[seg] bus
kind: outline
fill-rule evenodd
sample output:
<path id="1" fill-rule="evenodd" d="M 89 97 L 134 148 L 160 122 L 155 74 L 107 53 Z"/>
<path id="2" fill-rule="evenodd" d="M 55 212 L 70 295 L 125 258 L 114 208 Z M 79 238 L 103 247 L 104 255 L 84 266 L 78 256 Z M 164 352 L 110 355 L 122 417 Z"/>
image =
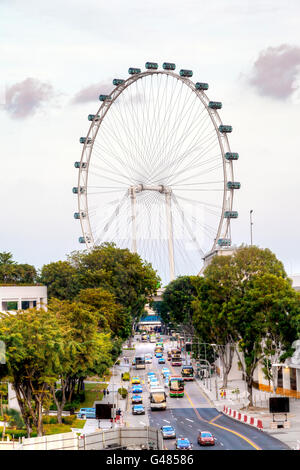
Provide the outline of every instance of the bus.
<path id="1" fill-rule="evenodd" d="M 182 364 L 181 353 L 180 349 L 171 349 L 171 365 L 174 366 L 181 366 Z"/>
<path id="2" fill-rule="evenodd" d="M 166 395 L 165 391 L 163 387 L 159 387 L 151 389 L 150 390 L 150 406 L 151 410 L 165 410 L 167 405 L 166 396 Z"/>
<path id="3" fill-rule="evenodd" d="M 146 368 L 145 359 L 145 355 L 138 355 L 140 356 L 135 356 L 134 361 L 135 365 L 135 369 L 144 369 Z"/>
<path id="4" fill-rule="evenodd" d="M 184 395 L 184 379 L 180 376 L 170 376 L 169 381 L 170 397 L 183 397 Z"/>
<path id="5" fill-rule="evenodd" d="M 193 365 L 184 365 L 183 367 L 182 365 L 181 374 L 182 376 L 185 381 L 193 381 L 194 379 L 194 370 L 192 366 Z"/>

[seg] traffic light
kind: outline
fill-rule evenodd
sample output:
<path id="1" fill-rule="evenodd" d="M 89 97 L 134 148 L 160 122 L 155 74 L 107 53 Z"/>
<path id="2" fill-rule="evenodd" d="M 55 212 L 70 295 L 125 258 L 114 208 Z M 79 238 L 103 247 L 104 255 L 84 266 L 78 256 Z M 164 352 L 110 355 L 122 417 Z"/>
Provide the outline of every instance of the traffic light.
<path id="1" fill-rule="evenodd" d="M 186 352 L 191 352 L 192 350 L 192 344 L 191 342 L 187 342 L 185 345 Z"/>

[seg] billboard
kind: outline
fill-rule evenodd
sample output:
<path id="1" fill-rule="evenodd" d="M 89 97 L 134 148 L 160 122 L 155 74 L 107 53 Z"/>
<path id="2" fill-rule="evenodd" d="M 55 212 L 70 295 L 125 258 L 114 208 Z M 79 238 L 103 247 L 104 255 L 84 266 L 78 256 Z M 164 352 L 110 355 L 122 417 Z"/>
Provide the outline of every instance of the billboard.
<path id="1" fill-rule="evenodd" d="M 271 397 L 269 400 L 269 409 L 270 413 L 288 413 L 289 411 L 289 398 L 287 397 Z"/>

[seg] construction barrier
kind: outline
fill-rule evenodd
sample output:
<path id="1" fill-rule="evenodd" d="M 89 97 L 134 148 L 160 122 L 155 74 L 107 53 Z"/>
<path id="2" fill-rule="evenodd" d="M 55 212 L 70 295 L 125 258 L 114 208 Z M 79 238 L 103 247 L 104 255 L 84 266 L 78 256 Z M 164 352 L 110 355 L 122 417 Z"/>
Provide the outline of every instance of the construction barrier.
<path id="1" fill-rule="evenodd" d="M 223 413 L 227 415 L 244 423 L 248 424 L 257 428 L 261 430 L 263 430 L 263 425 L 262 420 L 249 416 L 246 415 L 231 409 L 225 406 L 224 405 L 223 412 Z"/>

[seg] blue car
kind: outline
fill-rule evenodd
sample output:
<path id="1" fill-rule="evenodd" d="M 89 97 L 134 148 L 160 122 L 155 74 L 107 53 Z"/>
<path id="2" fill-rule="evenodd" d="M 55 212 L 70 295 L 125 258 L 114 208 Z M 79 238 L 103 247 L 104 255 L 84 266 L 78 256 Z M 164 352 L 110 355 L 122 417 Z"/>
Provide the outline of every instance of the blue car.
<path id="1" fill-rule="evenodd" d="M 132 404 L 141 403 L 142 403 L 142 396 L 140 395 L 133 395 L 132 398 Z"/>
<path id="2" fill-rule="evenodd" d="M 161 358 L 163 356 L 162 353 L 156 353 L 156 358 Z"/>
<path id="3" fill-rule="evenodd" d="M 176 434 L 175 430 L 172 426 L 168 425 L 166 425 L 161 427 L 161 431 L 162 433 L 163 439 L 171 439 L 176 438 Z"/>
<path id="4" fill-rule="evenodd" d="M 164 357 L 162 357 L 158 359 L 158 363 L 161 364 L 165 364 L 165 360 Z"/>
<path id="5" fill-rule="evenodd" d="M 96 409 L 94 408 L 81 408 L 79 412 L 77 413 L 77 417 L 80 418 L 96 418 Z"/>
<path id="6" fill-rule="evenodd" d="M 147 376 L 148 374 L 148 377 L 157 375 L 154 373 L 156 372 L 148 372 Z"/>
<path id="7" fill-rule="evenodd" d="M 175 444 L 175 449 L 181 450 L 192 449 L 192 445 L 189 440 L 190 439 L 184 438 L 178 438 Z"/>
<path id="8" fill-rule="evenodd" d="M 132 414 L 145 414 L 145 409 L 143 405 L 134 405 L 132 408 Z"/>
<path id="9" fill-rule="evenodd" d="M 134 385 L 132 388 L 132 393 L 137 394 L 142 393 L 143 389 L 142 391 L 142 386 L 138 385 Z"/>

